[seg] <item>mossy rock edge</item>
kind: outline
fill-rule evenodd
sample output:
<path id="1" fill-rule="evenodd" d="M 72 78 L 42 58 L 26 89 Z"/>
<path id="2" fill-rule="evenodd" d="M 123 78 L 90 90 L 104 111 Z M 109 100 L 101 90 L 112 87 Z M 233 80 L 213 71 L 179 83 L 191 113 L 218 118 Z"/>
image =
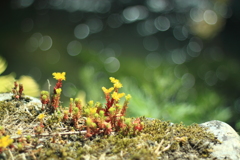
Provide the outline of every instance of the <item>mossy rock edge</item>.
<path id="1" fill-rule="evenodd" d="M 58 128 L 62 124 L 57 124 L 53 126 L 48 126 L 44 129 L 44 133 L 39 135 L 34 135 L 34 128 L 39 125 L 37 118 L 41 111 L 38 102 L 31 103 L 32 98 L 30 96 L 30 101 L 23 100 L 19 101 L 9 99 L 0 101 L 0 125 L 5 128 L 5 135 L 9 135 L 14 139 L 14 143 L 0 155 L 5 159 L 58 159 L 92 159 L 90 160 L 104 159 L 108 160 L 113 159 L 135 159 L 133 160 L 147 159 L 212 159 L 211 153 L 213 152 L 212 144 L 216 145 L 221 143 L 215 136 L 214 134 L 207 131 L 208 129 L 197 124 L 193 124 L 189 126 L 182 124 L 173 124 L 169 122 L 141 117 L 141 119 L 144 123 L 144 129 L 136 135 L 123 136 L 121 133 L 114 133 L 111 135 L 99 135 L 89 138 L 85 138 L 84 132 L 72 132 L 67 128 Z M 19 135 L 16 134 L 21 127 L 23 133 Z M 28 136 L 32 138 L 29 139 L 25 138 Z"/>

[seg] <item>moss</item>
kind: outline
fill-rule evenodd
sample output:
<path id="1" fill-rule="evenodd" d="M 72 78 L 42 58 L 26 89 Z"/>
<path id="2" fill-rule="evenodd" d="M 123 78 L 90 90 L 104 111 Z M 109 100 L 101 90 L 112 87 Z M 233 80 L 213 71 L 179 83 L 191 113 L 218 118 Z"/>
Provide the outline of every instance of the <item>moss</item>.
<path id="1" fill-rule="evenodd" d="M 63 123 L 58 125 L 53 122 L 47 125 L 50 130 L 59 132 L 58 135 L 52 136 L 43 136 L 31 135 L 31 141 L 29 138 L 22 142 L 23 146 L 23 150 L 12 149 L 12 156 L 17 157 L 21 154 L 25 154 L 26 159 L 34 159 L 34 157 L 38 159 L 88 159 L 86 158 L 97 159 L 101 158 L 106 159 L 128 159 L 135 160 L 164 158 L 162 159 L 191 158 L 196 159 L 209 157 L 212 150 L 209 144 L 212 143 L 216 144 L 220 142 L 214 137 L 214 135 L 208 132 L 197 124 L 193 124 L 189 126 L 182 124 L 172 124 L 169 122 L 158 120 L 153 120 L 141 117 L 141 121 L 145 124 L 143 130 L 136 135 L 131 134 L 129 135 L 123 135 L 119 132 L 112 135 L 99 135 L 91 137 L 87 139 L 84 135 L 78 134 L 60 134 L 63 131 L 69 129 Z M 9 125 L 14 124 L 23 127 L 23 134 L 28 136 L 33 133 L 34 129 L 33 128 L 39 123 L 37 120 L 38 113 L 33 109 L 36 107 L 29 105 L 27 107 L 32 116 L 22 110 L 23 106 L 26 102 L 6 101 L 2 101 L 0 104 L 0 116 L 5 118 L 0 118 L 1 125 L 6 129 L 7 134 L 14 135 L 19 127 L 9 129 Z M 48 115 L 47 118 L 52 121 L 56 120 L 57 115 Z M 16 138 L 14 145 L 17 145 L 18 142 Z M 8 119 L 8 123 L 4 122 L 6 117 Z M 21 104 L 17 108 L 17 103 Z M 62 126 L 62 131 L 58 128 Z"/>

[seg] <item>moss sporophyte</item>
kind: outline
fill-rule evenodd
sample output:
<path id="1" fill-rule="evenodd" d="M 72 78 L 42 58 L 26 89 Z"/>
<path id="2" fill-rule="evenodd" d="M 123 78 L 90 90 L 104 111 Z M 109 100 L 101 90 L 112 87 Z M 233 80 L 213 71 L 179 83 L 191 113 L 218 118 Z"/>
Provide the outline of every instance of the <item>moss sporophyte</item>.
<path id="1" fill-rule="evenodd" d="M 180 124 L 173 125 L 168 122 L 157 120 L 150 120 L 143 117 L 137 118 L 126 118 L 125 115 L 131 98 L 131 94 L 119 93 L 119 91 L 123 86 L 118 79 L 111 77 L 109 78 L 113 86 L 108 89 L 102 86 L 102 90 L 106 101 L 105 105 L 94 101 L 90 101 L 84 106 L 79 98 L 70 98 L 69 106 L 63 106 L 60 102 L 62 90 L 63 80 L 66 80 L 66 72 L 58 73 L 53 73 L 54 77 L 57 81 L 51 94 L 47 91 L 42 91 L 40 94 L 41 107 L 39 108 L 34 105 L 24 105 L 27 101 L 22 101 L 24 97 L 23 90 L 23 85 L 19 88 L 17 82 L 14 83 L 13 96 L 12 101 L 0 101 L 0 139 L 0 157 L 3 152 L 8 156 L 6 159 L 21 159 L 22 153 L 28 159 L 106 159 L 110 158 L 115 159 L 150 159 L 157 159 L 167 157 L 177 158 L 175 152 L 181 152 L 185 153 L 189 150 L 201 158 L 210 156 L 211 148 L 208 146 L 202 147 L 205 142 L 209 142 L 218 143 L 213 135 L 208 133 L 202 128 L 197 125 L 187 126 Z M 119 100 L 125 96 L 125 101 L 121 104 Z M 22 97 L 17 100 L 17 96 Z M 14 133 L 16 135 L 9 135 Z"/>

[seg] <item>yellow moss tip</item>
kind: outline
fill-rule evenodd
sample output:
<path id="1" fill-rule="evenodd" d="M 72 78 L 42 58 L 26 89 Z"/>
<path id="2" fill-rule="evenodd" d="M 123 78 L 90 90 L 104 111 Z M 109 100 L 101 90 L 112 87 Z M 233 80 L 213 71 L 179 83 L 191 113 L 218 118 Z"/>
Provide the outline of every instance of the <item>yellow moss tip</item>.
<path id="1" fill-rule="evenodd" d="M 108 89 L 107 89 L 104 87 L 102 87 L 103 92 L 106 94 L 112 93 L 111 92 L 115 89 L 112 87 Z"/>
<path id="2" fill-rule="evenodd" d="M 115 77 L 111 77 L 109 78 L 112 83 L 120 82 L 118 81 L 120 80 L 113 78 Z"/>
<path id="3" fill-rule="evenodd" d="M 17 130 L 17 134 L 20 135 L 22 135 L 22 130 L 18 129 L 20 130 Z"/>
<path id="4" fill-rule="evenodd" d="M 97 109 L 98 108 L 90 108 L 90 114 L 93 115 L 96 113 Z"/>
<path id="5" fill-rule="evenodd" d="M 114 84 L 114 88 L 118 88 L 118 89 L 122 87 L 123 87 L 123 86 L 118 79 L 113 78 L 115 77 L 111 77 L 109 78 L 112 83 Z"/>
<path id="6" fill-rule="evenodd" d="M 2 136 L 0 139 L 0 148 L 5 148 L 11 144 L 12 144 L 13 140 L 14 139 L 11 139 L 9 135 L 5 136 Z"/>
<path id="7" fill-rule="evenodd" d="M 42 119 L 46 116 L 42 113 L 38 115 L 38 119 L 42 120 Z"/>
<path id="8" fill-rule="evenodd" d="M 91 126 L 93 122 L 91 118 L 88 117 L 86 120 L 86 124 L 89 128 Z"/>
<path id="9" fill-rule="evenodd" d="M 57 80 L 66 80 L 66 76 L 65 78 L 66 72 L 61 72 L 63 73 L 57 72 L 55 72 L 51 75 L 55 76 L 52 78 L 55 78 Z"/>
<path id="10" fill-rule="evenodd" d="M 124 93 L 119 93 L 115 92 L 112 94 L 112 98 L 117 101 L 121 100 L 119 99 L 121 98 L 126 94 Z"/>
<path id="11" fill-rule="evenodd" d="M 61 87 L 60 89 L 59 87 L 57 90 L 56 88 L 56 93 L 60 95 L 62 91 Z"/>
<path id="12" fill-rule="evenodd" d="M 130 94 L 129 93 L 126 97 L 125 95 L 126 101 L 128 101 L 132 98 Z"/>
<path id="13" fill-rule="evenodd" d="M 92 107 L 94 103 L 93 99 L 92 101 L 91 99 L 88 103 L 89 106 Z"/>
<path id="14" fill-rule="evenodd" d="M 118 89 L 123 87 L 123 86 L 120 82 L 116 82 L 115 84 L 114 82 L 114 88 L 118 88 Z"/>

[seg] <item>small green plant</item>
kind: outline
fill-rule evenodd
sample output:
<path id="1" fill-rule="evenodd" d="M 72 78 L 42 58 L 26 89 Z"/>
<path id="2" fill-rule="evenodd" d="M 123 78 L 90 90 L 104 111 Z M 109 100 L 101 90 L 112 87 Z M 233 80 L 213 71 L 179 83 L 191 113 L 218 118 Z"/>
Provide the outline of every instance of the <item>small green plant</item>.
<path id="1" fill-rule="evenodd" d="M 24 91 L 23 86 L 24 85 L 20 83 L 19 85 L 17 81 L 14 82 L 14 87 L 12 89 L 13 95 L 14 93 L 13 98 L 16 99 L 22 99 L 23 95 L 23 89 Z"/>

